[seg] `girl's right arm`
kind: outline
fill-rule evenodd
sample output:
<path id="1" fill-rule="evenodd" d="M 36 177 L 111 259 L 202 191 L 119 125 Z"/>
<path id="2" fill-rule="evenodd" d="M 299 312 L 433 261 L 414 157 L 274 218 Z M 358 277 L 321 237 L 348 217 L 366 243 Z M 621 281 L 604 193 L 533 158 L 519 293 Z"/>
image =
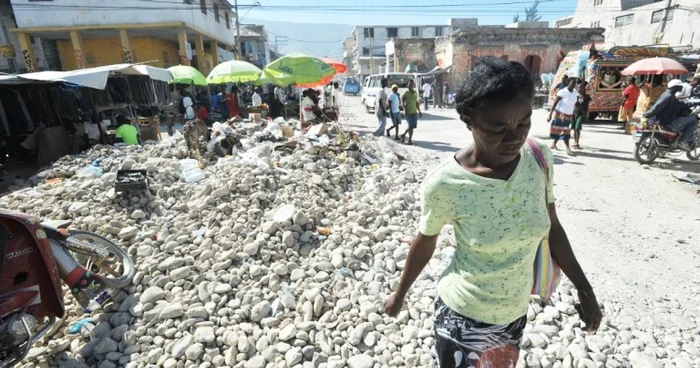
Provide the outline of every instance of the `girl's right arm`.
<path id="1" fill-rule="evenodd" d="M 398 288 L 387 300 L 385 304 L 386 313 L 390 316 L 396 316 L 400 311 L 404 303 L 405 297 L 409 289 L 425 267 L 432 257 L 436 247 L 438 235 L 426 236 L 419 232 L 412 243 L 407 256 L 405 267 L 403 270 Z"/>

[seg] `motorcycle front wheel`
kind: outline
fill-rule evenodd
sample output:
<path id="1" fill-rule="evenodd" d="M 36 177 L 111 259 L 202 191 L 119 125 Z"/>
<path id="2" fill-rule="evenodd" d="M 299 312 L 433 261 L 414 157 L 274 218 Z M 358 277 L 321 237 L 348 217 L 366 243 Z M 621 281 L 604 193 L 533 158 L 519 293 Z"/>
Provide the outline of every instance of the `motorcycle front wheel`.
<path id="1" fill-rule="evenodd" d="M 686 152 L 686 155 L 689 160 L 694 161 L 698 161 L 700 158 L 700 127 L 697 132 L 695 138 L 694 149 L 690 151 Z"/>
<path id="2" fill-rule="evenodd" d="M 131 283 L 135 273 L 135 266 L 133 261 L 129 255 L 120 247 L 109 240 L 105 238 L 88 231 L 70 230 L 67 241 L 63 244 L 62 249 L 77 263 L 92 273 L 99 276 L 104 282 L 106 286 L 113 288 L 120 288 L 126 286 Z M 107 255 L 103 257 L 92 254 L 88 254 L 81 249 L 72 249 L 70 240 L 76 240 L 90 247 L 100 249 L 106 251 Z"/>
<path id="3" fill-rule="evenodd" d="M 658 142 L 650 136 L 646 136 L 641 139 L 639 143 L 638 143 L 634 152 L 634 157 L 636 161 L 640 164 L 651 164 L 657 158 L 659 154 L 658 147 Z"/>

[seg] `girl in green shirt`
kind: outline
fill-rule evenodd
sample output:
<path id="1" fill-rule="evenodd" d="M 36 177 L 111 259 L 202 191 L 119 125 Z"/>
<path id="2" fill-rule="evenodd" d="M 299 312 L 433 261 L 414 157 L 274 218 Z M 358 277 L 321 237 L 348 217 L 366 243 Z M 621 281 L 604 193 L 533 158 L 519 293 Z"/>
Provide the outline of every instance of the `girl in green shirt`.
<path id="1" fill-rule="evenodd" d="M 526 146 L 531 123 L 534 84 L 530 72 L 521 64 L 494 58 L 483 58 L 476 64 L 457 97 L 456 110 L 472 134 L 474 143 L 459 151 L 450 159 L 436 168 L 425 180 L 422 187 L 422 213 L 418 233 L 411 246 L 398 288 L 387 300 L 385 306 L 387 314 L 395 317 L 402 308 L 406 294 L 435 251 L 437 238 L 446 223 L 453 224 L 457 244 L 453 258 L 437 285 L 438 294 L 435 305 L 436 348 L 440 367 L 514 367 L 518 359 L 520 341 L 525 326 L 530 293 L 533 285 L 533 265 L 540 241 L 548 234 L 552 257 L 578 290 L 580 305 L 577 309 L 587 331 L 596 331 L 601 321 L 602 315 L 591 286 L 574 256 L 565 232 L 557 217 L 552 190 L 552 155 L 546 145 L 538 141 Z M 537 155 L 543 156 L 549 168 L 547 175 L 539 166 Z"/>

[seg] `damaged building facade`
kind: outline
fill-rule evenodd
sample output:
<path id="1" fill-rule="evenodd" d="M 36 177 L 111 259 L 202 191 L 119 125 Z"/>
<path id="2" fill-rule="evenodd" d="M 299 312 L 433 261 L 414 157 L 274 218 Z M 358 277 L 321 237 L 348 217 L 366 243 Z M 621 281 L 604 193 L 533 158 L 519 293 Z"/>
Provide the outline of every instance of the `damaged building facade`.
<path id="1" fill-rule="evenodd" d="M 443 77 L 454 85 L 459 85 L 473 67 L 478 57 L 491 56 L 522 63 L 531 71 L 534 79 L 538 82 L 542 73 L 554 73 L 567 52 L 579 49 L 587 43 L 603 41 L 603 28 L 580 28 L 572 29 L 548 28 L 548 22 L 520 22 L 505 26 L 480 26 L 476 24 L 465 25 L 449 36 L 427 39 L 405 38 L 394 38 L 386 43 L 386 51 L 385 72 L 410 72 L 423 73 L 440 68 L 448 74 Z"/>

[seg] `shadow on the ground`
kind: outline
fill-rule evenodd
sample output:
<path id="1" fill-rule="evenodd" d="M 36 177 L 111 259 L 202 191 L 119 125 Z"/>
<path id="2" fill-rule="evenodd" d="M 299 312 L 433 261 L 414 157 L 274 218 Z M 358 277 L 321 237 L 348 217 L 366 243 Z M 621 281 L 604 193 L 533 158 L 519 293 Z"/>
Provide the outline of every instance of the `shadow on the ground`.
<path id="1" fill-rule="evenodd" d="M 607 154 L 602 150 L 595 149 L 593 150 L 578 150 L 574 152 L 578 156 L 596 158 L 607 160 L 622 161 L 635 161 L 631 154 L 627 152 L 619 152 L 627 156 Z"/>
<path id="2" fill-rule="evenodd" d="M 672 158 L 667 160 L 657 161 L 653 166 L 660 169 L 669 171 L 680 172 L 687 172 L 691 173 L 700 174 L 700 162 L 694 162 L 685 160 L 678 158 Z"/>
<path id="3" fill-rule="evenodd" d="M 447 152 L 456 152 L 461 148 L 442 142 L 424 141 L 416 140 L 414 142 L 417 147 L 423 148 L 436 151 Z"/>
<path id="4" fill-rule="evenodd" d="M 435 121 L 452 120 L 452 118 L 444 116 L 430 114 L 430 113 L 425 112 L 422 114 L 422 118 L 419 118 L 419 121 Z"/>
<path id="5" fill-rule="evenodd" d="M 570 159 L 574 157 L 572 156 L 565 156 L 565 157 L 553 155 L 553 163 L 556 165 L 585 165 L 584 163 L 573 161 Z"/>

